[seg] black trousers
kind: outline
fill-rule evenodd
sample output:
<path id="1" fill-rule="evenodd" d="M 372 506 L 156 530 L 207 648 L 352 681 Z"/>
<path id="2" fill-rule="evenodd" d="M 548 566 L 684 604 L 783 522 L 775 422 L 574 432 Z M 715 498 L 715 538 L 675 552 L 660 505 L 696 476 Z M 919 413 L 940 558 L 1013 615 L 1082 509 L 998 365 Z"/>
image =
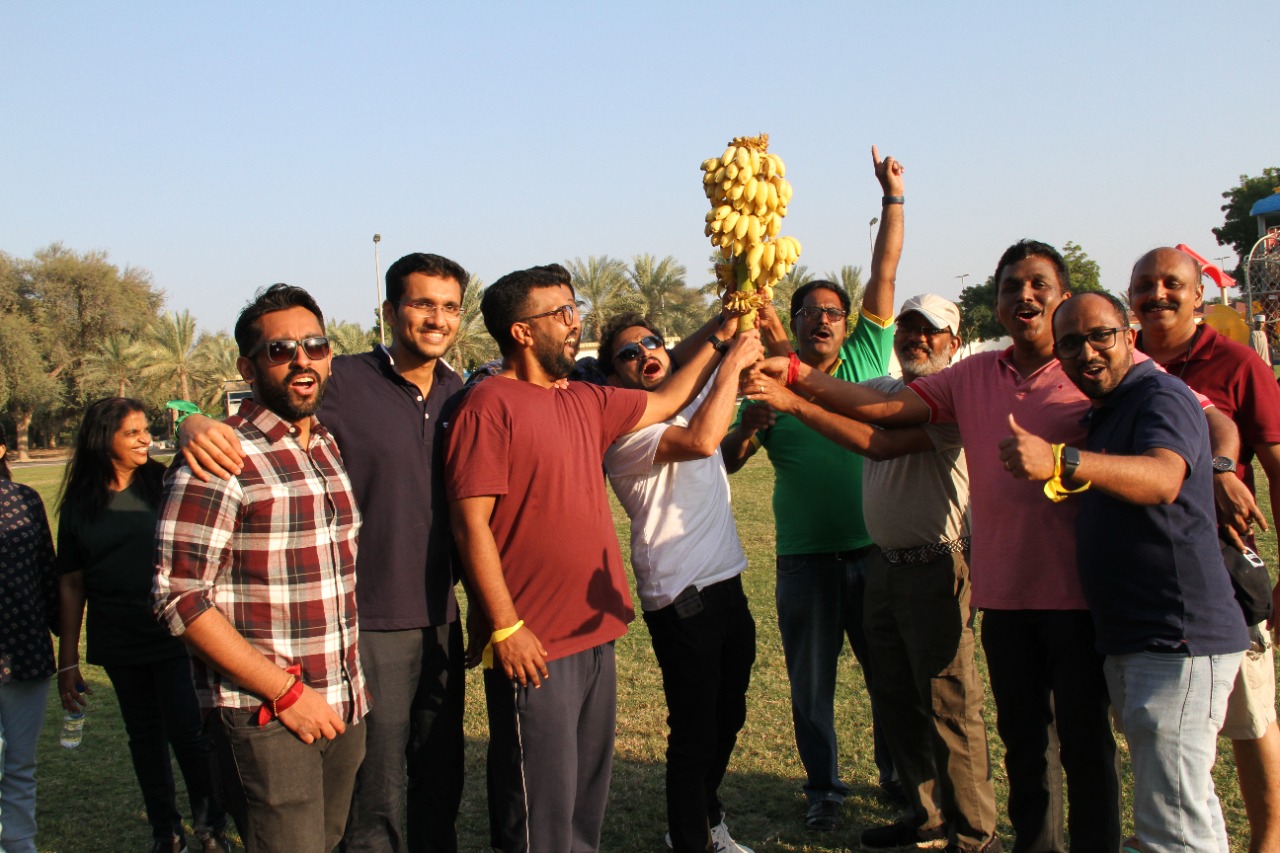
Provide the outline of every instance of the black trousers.
<path id="1" fill-rule="evenodd" d="M 701 589 L 701 611 L 681 618 L 674 605 L 644 614 L 661 671 L 668 710 L 669 729 L 666 774 L 666 798 L 669 829 L 675 853 L 701 853 L 712 849 L 709 829 L 721 821 L 722 804 L 717 794 L 746 715 L 746 694 L 755 657 L 756 629 L 739 576 Z"/>
<path id="2" fill-rule="evenodd" d="M 464 753 L 463 721 L 464 703 L 464 659 L 461 622 L 455 621 L 446 625 L 401 631 L 361 631 L 360 655 L 372 706 L 366 718 L 366 753 L 357 775 L 348 823 L 341 850 L 347 853 L 457 853 L 456 820 L 462 797 Z"/>
<path id="3" fill-rule="evenodd" d="M 164 839 L 183 835 L 182 817 L 176 806 L 176 792 L 169 751 L 171 745 L 184 779 L 192 812 L 192 826 L 200 833 L 223 830 L 225 817 L 219 793 L 211 739 L 202 731 L 202 716 L 193 685 L 189 658 L 184 655 L 155 663 L 135 665 L 112 665 L 104 667 L 115 691 L 127 734 L 134 771 L 142 792 L 147 817 L 154 839 Z"/>
<path id="4" fill-rule="evenodd" d="M 1109 717 L 1110 701 L 1103 671 L 1103 656 L 1094 649 L 1095 633 L 1091 615 L 1086 611 L 984 610 L 981 633 L 997 712 L 997 728 L 1005 746 L 1009 788 L 1009 817 L 1017 837 L 1012 853 L 1060 853 L 1065 850 L 1062 790 L 1062 777 L 1065 770 L 1068 795 L 1070 842 L 1073 851 L 1116 851 L 1120 845 L 1120 792 L 1117 754 Z"/>

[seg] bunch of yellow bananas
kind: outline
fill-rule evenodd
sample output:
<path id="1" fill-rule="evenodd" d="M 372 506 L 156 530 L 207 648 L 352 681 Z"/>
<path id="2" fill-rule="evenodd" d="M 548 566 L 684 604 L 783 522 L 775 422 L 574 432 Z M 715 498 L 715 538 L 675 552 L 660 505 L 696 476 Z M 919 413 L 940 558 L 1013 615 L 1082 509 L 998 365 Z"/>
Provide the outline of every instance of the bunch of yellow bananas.
<path id="1" fill-rule="evenodd" d="M 716 265 L 716 275 L 723 291 L 731 291 L 729 305 L 745 312 L 739 328 L 751 328 L 754 324 L 754 311 L 763 302 L 771 299 L 773 286 L 789 272 L 800 254 L 801 246 L 795 238 L 780 235 L 781 223 L 792 195 L 792 186 L 785 178 L 785 165 L 780 157 L 768 152 L 768 134 L 755 137 L 735 137 L 721 156 L 702 162 L 704 189 L 713 209 L 707 214 L 704 231 L 725 261 Z"/>

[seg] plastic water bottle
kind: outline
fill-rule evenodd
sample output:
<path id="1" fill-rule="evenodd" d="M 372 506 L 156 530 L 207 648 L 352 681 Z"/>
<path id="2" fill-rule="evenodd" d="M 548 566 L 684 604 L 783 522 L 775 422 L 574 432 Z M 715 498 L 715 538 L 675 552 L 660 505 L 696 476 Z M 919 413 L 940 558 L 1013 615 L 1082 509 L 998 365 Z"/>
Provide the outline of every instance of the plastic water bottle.
<path id="1" fill-rule="evenodd" d="M 72 749 L 78 748 L 82 743 L 85 720 L 85 714 L 83 708 L 75 711 L 65 713 L 63 726 L 59 743 L 65 748 Z"/>

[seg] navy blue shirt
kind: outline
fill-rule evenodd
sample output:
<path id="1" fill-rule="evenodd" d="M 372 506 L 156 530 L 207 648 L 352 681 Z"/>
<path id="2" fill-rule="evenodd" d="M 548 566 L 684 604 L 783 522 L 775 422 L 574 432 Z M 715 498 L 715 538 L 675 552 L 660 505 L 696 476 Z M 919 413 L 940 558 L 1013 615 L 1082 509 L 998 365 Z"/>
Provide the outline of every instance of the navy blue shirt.
<path id="1" fill-rule="evenodd" d="M 1159 447 L 1178 453 L 1189 469 L 1176 500 L 1170 505 L 1140 506 L 1091 490 L 1083 493 L 1077 522 L 1078 556 L 1082 583 L 1096 627 L 1098 650 L 1105 654 L 1124 654 L 1147 650 L 1182 650 L 1197 656 L 1238 652 L 1250 647 L 1247 630 L 1218 546 L 1213 496 L 1211 458 L 1206 418 L 1195 396 L 1182 381 L 1158 370 L 1153 360 L 1137 364 L 1088 417 L 1088 451 L 1134 456 Z"/>
<path id="2" fill-rule="evenodd" d="M 441 360 L 436 362 L 433 384 L 424 400 L 418 387 L 395 371 L 388 351 L 380 345 L 368 353 L 333 358 L 331 379 L 317 417 L 335 435 L 363 517 L 356 562 L 356 595 L 360 630 L 377 631 L 403 630 L 447 624 L 458 619 L 455 595 L 455 553 L 443 480 L 442 412 L 447 401 L 463 388 L 461 378 Z"/>

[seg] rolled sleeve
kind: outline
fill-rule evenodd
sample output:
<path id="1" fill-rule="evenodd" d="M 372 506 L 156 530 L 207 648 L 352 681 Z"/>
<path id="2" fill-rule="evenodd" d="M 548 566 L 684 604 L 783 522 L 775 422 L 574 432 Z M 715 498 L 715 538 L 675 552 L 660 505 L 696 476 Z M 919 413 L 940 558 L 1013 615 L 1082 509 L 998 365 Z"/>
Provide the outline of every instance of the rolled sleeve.
<path id="1" fill-rule="evenodd" d="M 207 610 L 214 607 L 213 590 L 216 581 L 230 560 L 232 534 L 243 498 L 243 493 L 238 480 L 202 482 L 192 476 L 188 468 L 182 467 L 174 472 L 167 486 L 160 510 L 157 531 L 156 575 L 153 590 L 153 606 L 157 617 L 174 636 L 181 635 L 192 622 Z"/>

